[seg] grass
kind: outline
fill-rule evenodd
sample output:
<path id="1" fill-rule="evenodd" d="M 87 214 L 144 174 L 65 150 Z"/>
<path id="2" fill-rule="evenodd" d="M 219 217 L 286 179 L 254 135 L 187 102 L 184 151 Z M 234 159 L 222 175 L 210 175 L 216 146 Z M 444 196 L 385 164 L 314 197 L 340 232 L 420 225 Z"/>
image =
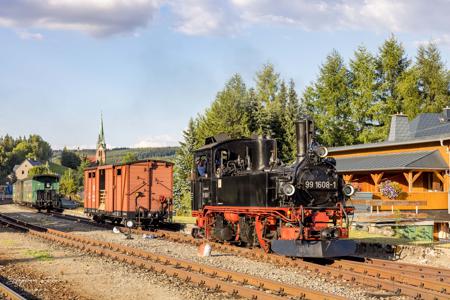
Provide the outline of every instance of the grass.
<path id="1" fill-rule="evenodd" d="M 48 261 L 53 259 L 53 256 L 46 250 L 28 250 L 24 253 L 28 256 L 36 259 L 39 261 Z"/>
<path id="2" fill-rule="evenodd" d="M 380 234 L 370 233 L 366 231 L 356 230 L 350 230 L 349 238 L 352 239 L 369 243 L 378 243 L 398 245 L 406 245 L 404 244 L 413 245 L 428 245 L 432 243 L 429 241 L 413 241 L 409 239 L 401 238 L 394 236 L 391 237 Z"/>
<path id="3" fill-rule="evenodd" d="M 9 240 L 3 240 L 2 243 L 3 245 L 8 246 L 13 246 L 17 243 L 15 242 L 17 241 L 11 240 L 7 239 Z"/>
<path id="4" fill-rule="evenodd" d="M 195 218 L 190 216 L 174 216 L 173 219 L 174 222 L 186 224 L 195 224 Z"/>

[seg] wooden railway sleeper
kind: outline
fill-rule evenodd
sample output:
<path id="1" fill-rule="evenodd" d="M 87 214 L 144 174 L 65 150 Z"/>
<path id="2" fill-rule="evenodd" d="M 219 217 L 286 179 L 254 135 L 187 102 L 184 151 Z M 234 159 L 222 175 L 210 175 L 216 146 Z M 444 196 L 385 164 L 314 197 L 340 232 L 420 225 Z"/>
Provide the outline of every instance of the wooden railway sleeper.
<path id="1" fill-rule="evenodd" d="M 110 250 L 94 248 L 93 246 L 84 247 L 90 252 L 102 255 L 125 262 L 130 263 L 137 265 L 147 265 L 143 262 L 137 264 L 135 260 L 139 258 L 133 258 L 127 257 L 122 254 L 117 253 Z M 255 297 L 258 299 L 274 299 L 275 295 L 270 295 L 266 293 L 261 294 L 248 288 L 242 287 L 239 290 L 239 295 L 246 297 Z M 207 285 L 207 279 L 203 279 L 197 283 L 202 286 L 214 287 L 218 285 L 222 287 L 224 283 L 216 282 L 215 286 Z M 57 238 L 49 238 L 48 234 L 44 233 L 45 234 L 36 234 L 39 236 L 51 240 L 61 242 L 65 239 L 61 237 Z M 72 241 L 72 246 L 76 247 L 80 249 L 83 248 L 84 244 L 76 241 Z M 163 268 L 158 270 L 154 267 L 150 268 L 161 273 L 165 273 L 168 271 Z M 214 278 L 209 280 L 215 280 Z M 242 292 L 244 289 L 245 293 Z M 174 273 L 169 275 L 176 274 Z M 251 295 L 249 291 L 251 291 Z"/>

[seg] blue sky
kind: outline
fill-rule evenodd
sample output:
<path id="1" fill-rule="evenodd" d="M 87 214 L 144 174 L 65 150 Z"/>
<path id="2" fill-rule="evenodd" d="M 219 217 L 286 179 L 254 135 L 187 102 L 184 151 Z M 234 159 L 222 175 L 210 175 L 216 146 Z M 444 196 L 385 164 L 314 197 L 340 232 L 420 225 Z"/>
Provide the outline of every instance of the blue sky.
<path id="1" fill-rule="evenodd" d="M 331 50 L 336 49 L 348 60 L 357 46 L 363 44 L 374 52 L 391 33 L 395 34 L 405 47 L 410 58 L 414 57 L 417 45 L 431 40 L 437 43 L 447 64 L 450 58 L 450 22 L 447 17 L 450 12 L 450 2 L 445 0 L 427 1 L 368 1 L 345 0 L 331 1 L 243 0 L 221 1 L 191 0 L 81 0 L 77 1 L 67 0 L 5 0 L 0 2 L 0 136 L 8 133 L 15 136 L 37 133 L 50 142 L 53 148 L 94 147 L 98 133 L 100 113 L 104 116 L 105 132 L 108 145 L 116 147 L 176 145 L 190 117 L 194 117 L 206 108 L 233 73 L 240 73 L 249 85 L 253 85 L 254 74 L 266 62 L 272 62 L 283 79 L 295 79 L 299 93 L 316 77 L 320 65 Z"/>

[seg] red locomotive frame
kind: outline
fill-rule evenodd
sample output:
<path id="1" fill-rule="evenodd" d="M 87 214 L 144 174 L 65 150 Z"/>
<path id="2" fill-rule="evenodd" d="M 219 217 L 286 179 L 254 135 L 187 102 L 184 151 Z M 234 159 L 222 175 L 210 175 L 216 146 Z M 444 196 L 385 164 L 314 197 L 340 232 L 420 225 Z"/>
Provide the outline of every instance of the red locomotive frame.
<path id="1" fill-rule="evenodd" d="M 325 228 L 332 224 L 336 225 L 337 235 L 332 237 L 336 239 L 349 238 L 348 224 L 344 224 L 344 220 L 348 220 L 348 215 L 353 214 L 354 207 L 345 207 L 339 202 L 336 207 L 316 208 L 305 208 L 301 206 L 297 208 L 287 207 L 242 207 L 228 206 L 224 207 L 212 206 L 206 206 L 201 210 L 197 211 L 193 211 L 192 215 L 196 218 L 196 224 L 200 229 L 204 229 L 206 239 L 212 239 L 212 231 L 214 228 L 214 223 L 216 215 L 223 215 L 224 219 L 230 223 L 234 227 L 236 234 L 235 241 L 239 241 L 240 231 L 239 218 L 243 215 L 254 219 L 254 225 L 255 231 L 259 244 L 266 252 L 270 252 L 270 241 L 264 238 L 264 232 L 278 230 L 279 234 L 278 239 L 283 240 L 293 240 L 316 241 L 323 239 L 318 233 Z M 310 226 L 301 226 L 308 217 L 310 220 Z"/>

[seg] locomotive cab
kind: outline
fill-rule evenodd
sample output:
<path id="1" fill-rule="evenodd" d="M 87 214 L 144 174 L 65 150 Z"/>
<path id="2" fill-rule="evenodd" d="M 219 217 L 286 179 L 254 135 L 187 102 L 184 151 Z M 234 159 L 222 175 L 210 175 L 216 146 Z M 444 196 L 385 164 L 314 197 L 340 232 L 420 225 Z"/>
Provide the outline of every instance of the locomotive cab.
<path id="1" fill-rule="evenodd" d="M 277 154 L 276 141 L 272 139 L 260 138 L 252 139 L 248 138 L 240 139 L 229 139 L 221 135 L 222 139 L 217 138 L 210 138 L 206 140 L 212 142 L 204 146 L 194 153 L 194 158 L 195 168 L 193 174 L 192 190 L 193 198 L 192 208 L 194 211 L 200 209 L 206 205 L 231 206 L 246 206 L 250 205 L 261 206 L 269 206 L 273 204 L 271 201 L 275 195 L 275 186 L 271 189 L 266 189 L 266 183 L 271 180 L 271 174 L 267 171 L 277 163 L 276 156 Z"/>

